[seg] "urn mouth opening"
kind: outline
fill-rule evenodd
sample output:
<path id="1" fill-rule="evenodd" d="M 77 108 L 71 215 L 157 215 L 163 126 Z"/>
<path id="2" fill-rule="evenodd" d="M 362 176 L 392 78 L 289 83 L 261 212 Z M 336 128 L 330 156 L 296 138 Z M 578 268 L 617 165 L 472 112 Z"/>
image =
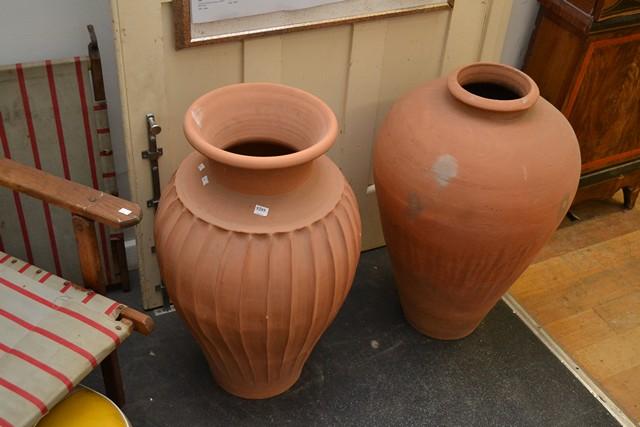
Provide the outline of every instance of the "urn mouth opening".
<path id="1" fill-rule="evenodd" d="M 225 149 L 225 151 L 245 156 L 258 157 L 271 157 L 287 155 L 295 153 L 299 150 L 296 149 L 278 141 L 260 140 L 250 140 L 233 144 Z"/>
<path id="2" fill-rule="evenodd" d="M 331 109 L 320 99 L 302 90 L 283 85 L 268 83 L 242 83 L 227 86 L 214 90 L 197 99 L 187 110 L 184 120 L 184 130 L 188 141 L 199 152 L 210 159 L 231 166 L 249 169 L 276 169 L 292 167 L 308 163 L 328 151 L 335 141 L 338 131 L 337 119 Z"/>
<path id="3" fill-rule="evenodd" d="M 448 89 L 456 99 L 470 106 L 485 110 L 500 112 L 515 112 L 525 110 L 533 106 L 539 97 L 539 90 L 535 82 L 523 72 L 507 65 L 488 62 L 483 62 L 462 67 L 448 76 Z"/>

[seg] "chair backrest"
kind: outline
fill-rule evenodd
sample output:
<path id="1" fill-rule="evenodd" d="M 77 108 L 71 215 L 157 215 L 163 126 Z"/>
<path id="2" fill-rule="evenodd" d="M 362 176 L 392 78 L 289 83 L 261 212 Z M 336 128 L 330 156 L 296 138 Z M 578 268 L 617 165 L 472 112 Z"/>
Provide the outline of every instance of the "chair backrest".
<path id="1" fill-rule="evenodd" d="M 66 60 L 57 60 L 0 67 L 0 155 L 112 194 L 117 194 L 111 143 L 105 100 L 95 101 L 91 85 L 90 62 L 88 57 L 78 57 Z M 62 210 L 5 189 L 0 190 L 0 249 L 29 261 L 77 283 L 81 283 L 81 279 L 70 215 Z M 111 252 L 111 239 L 121 238 L 121 234 L 113 233 L 100 225 L 98 234 L 105 275 L 105 283 L 112 283 L 114 267 Z"/>

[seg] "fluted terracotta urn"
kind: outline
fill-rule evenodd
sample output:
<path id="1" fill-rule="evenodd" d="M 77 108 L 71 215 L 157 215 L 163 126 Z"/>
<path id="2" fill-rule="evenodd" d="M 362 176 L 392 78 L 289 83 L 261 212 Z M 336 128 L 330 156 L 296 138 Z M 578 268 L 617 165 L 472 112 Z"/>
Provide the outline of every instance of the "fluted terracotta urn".
<path id="1" fill-rule="evenodd" d="M 580 154 L 575 134 L 565 117 L 540 95 L 535 82 L 522 72 L 509 66 L 492 63 L 475 63 L 457 70 L 446 77 L 428 83 L 412 91 L 395 103 L 379 131 L 374 151 L 374 177 L 384 233 L 391 259 L 400 300 L 406 319 L 420 332 L 439 339 L 457 339 L 470 334 L 501 297 L 528 266 L 563 219 L 575 195 L 580 173 Z"/>
<path id="2" fill-rule="evenodd" d="M 268 398 L 284 392 L 296 382 L 306 361 L 320 337 L 335 317 L 351 287 L 360 253 L 361 226 L 356 199 L 342 173 L 324 153 L 334 144 L 338 128 L 335 116 L 325 103 L 309 93 L 287 86 L 260 83 L 231 85 L 207 93 L 189 107 L 184 120 L 184 130 L 189 143 L 197 150 L 184 160 L 163 192 L 155 223 L 155 240 L 161 273 L 173 302 L 205 354 L 214 377 L 220 386 L 232 394 L 249 399 Z"/>

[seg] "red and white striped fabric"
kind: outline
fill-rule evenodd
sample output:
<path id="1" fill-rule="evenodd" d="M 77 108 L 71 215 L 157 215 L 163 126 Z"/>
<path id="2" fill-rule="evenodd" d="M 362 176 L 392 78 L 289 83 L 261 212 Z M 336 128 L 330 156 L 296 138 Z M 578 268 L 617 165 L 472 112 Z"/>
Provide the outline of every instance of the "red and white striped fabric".
<path id="1" fill-rule="evenodd" d="M 73 285 L 61 278 L 0 251 L 0 426 L 31 426 L 70 391 L 131 333 L 131 324 L 115 320 L 124 306 L 110 299 Z"/>
<path id="2" fill-rule="evenodd" d="M 111 142 L 105 101 L 93 101 L 89 59 L 84 56 L 70 59 L 0 66 L 0 155 L 88 186 L 113 194 L 117 193 Z M 75 245 L 69 212 L 0 187 L 0 250 L 4 250 L 79 283 L 81 276 L 76 254 L 71 249 Z M 99 224 L 98 237 L 106 283 L 115 282 L 113 262 L 110 255 L 110 239 L 119 237 L 119 233 L 112 234 Z"/>

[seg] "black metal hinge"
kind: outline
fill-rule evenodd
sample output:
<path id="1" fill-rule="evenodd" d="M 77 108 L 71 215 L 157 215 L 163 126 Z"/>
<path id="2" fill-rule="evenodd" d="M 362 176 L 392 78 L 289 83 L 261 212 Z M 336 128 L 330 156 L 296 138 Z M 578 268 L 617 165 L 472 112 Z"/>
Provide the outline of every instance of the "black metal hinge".
<path id="1" fill-rule="evenodd" d="M 156 136 L 160 133 L 162 129 L 157 123 L 153 113 L 149 113 L 145 115 L 146 119 L 148 138 L 148 149 L 141 152 L 141 154 L 143 159 L 149 160 L 151 172 L 153 197 L 147 201 L 147 207 L 156 209 L 159 202 L 160 196 L 160 184 L 158 159 L 163 155 L 163 149 L 158 147 L 157 146 Z"/>

